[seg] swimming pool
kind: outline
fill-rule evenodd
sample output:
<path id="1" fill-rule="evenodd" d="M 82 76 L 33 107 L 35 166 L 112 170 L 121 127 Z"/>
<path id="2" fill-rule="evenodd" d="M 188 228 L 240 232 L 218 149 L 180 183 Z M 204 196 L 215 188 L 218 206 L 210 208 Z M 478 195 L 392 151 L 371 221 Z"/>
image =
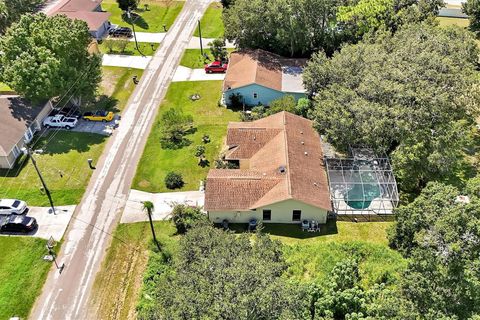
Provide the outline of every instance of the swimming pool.
<path id="1" fill-rule="evenodd" d="M 380 190 L 378 184 L 357 184 L 350 190 L 349 190 L 345 196 L 345 201 L 347 205 L 355 209 L 364 209 L 369 207 L 373 199 L 377 198 L 380 194 Z"/>

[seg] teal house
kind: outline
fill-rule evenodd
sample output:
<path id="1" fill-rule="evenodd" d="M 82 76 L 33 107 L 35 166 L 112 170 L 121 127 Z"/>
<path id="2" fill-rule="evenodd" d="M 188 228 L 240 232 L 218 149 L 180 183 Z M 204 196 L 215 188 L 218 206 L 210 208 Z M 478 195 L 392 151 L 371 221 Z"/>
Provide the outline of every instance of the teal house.
<path id="1" fill-rule="evenodd" d="M 227 106 L 232 105 L 232 99 L 246 106 L 270 105 L 271 101 L 278 99 L 286 95 L 290 95 L 294 96 L 296 100 L 306 96 L 303 84 L 302 74 L 306 61 L 305 59 L 293 59 L 285 58 L 269 52 L 257 49 L 242 51 L 232 53 L 230 59 L 223 86 L 223 101 Z"/>

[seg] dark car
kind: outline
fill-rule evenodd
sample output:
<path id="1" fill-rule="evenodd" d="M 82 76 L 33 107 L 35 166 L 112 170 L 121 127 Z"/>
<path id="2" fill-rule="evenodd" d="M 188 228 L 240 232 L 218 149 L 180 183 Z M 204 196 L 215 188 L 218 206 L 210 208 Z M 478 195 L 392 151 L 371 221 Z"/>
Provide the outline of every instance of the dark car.
<path id="1" fill-rule="evenodd" d="M 127 27 L 116 27 L 118 28 L 114 28 L 110 29 L 109 34 L 110 36 L 115 37 L 125 37 L 129 38 L 133 37 L 132 29 L 131 29 Z"/>
<path id="2" fill-rule="evenodd" d="M 82 115 L 78 107 L 63 107 L 65 108 L 58 109 L 54 109 L 50 112 L 49 116 L 62 115 L 68 117 L 73 117 L 77 119 L 79 119 Z"/>
<path id="3" fill-rule="evenodd" d="M 27 233 L 35 230 L 38 226 L 36 219 L 32 217 L 15 215 L 11 215 L 7 216 L 0 216 L 0 232 L 18 232 Z"/>

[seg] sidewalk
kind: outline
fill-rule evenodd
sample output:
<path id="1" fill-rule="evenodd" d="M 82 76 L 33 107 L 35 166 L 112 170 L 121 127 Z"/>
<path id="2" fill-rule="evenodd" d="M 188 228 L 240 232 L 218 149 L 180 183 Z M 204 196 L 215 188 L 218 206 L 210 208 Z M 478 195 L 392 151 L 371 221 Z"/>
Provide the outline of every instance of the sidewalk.
<path id="1" fill-rule="evenodd" d="M 120 223 L 130 223 L 148 221 L 148 217 L 146 213 L 143 209 L 143 201 L 151 201 L 154 205 L 154 211 L 152 217 L 153 220 L 165 220 L 169 218 L 172 208 L 172 204 L 177 203 L 184 203 L 196 206 L 204 206 L 204 192 L 200 191 L 175 192 L 165 193 L 150 193 L 131 189 L 127 202 L 122 215 Z"/>
<path id="2" fill-rule="evenodd" d="M 102 58 L 102 66 L 110 66 L 123 67 L 139 69 L 145 69 L 152 58 L 151 56 L 144 56 L 146 57 L 138 56 L 120 55 L 108 54 L 104 54 Z"/>
<path id="3" fill-rule="evenodd" d="M 134 33 L 136 34 L 137 42 L 159 43 L 160 43 L 164 40 L 166 33 L 155 33 L 139 32 Z M 135 41 L 135 37 L 131 37 L 130 41 Z"/>
<path id="4" fill-rule="evenodd" d="M 193 36 L 195 37 L 192 37 L 187 47 L 187 49 L 200 49 L 200 39 L 201 38 Z M 204 48 L 208 48 L 209 46 L 208 44 L 214 40 L 216 40 L 213 38 L 202 38 L 203 49 Z M 233 42 L 226 41 L 226 48 L 235 48 L 235 46 Z"/>
<path id="5" fill-rule="evenodd" d="M 182 66 L 178 66 L 173 77 L 172 82 L 191 81 L 222 81 L 225 77 L 225 73 L 221 73 L 207 74 L 204 69 L 192 69 Z"/>

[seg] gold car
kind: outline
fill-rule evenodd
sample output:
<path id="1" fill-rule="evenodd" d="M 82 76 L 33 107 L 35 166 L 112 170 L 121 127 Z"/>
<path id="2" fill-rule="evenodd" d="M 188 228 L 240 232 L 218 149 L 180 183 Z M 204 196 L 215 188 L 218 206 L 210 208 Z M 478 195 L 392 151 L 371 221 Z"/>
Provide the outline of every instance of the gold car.
<path id="1" fill-rule="evenodd" d="M 85 112 L 83 115 L 83 119 L 87 120 L 88 121 L 98 121 L 107 122 L 112 121 L 114 117 L 114 113 L 110 111 L 97 111 L 93 112 Z"/>

